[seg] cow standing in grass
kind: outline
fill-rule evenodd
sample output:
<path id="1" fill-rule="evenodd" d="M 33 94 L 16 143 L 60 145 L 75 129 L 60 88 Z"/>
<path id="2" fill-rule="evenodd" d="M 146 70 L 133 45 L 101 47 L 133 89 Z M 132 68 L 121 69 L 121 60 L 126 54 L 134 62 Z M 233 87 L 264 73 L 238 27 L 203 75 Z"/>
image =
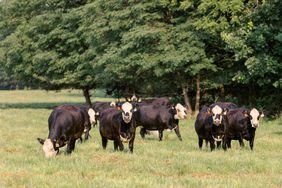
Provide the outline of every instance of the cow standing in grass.
<path id="1" fill-rule="evenodd" d="M 167 107 L 169 106 L 150 105 L 146 105 L 140 106 L 138 111 L 136 114 L 136 118 L 137 126 L 141 126 L 144 128 L 141 128 L 140 133 L 142 138 L 144 139 L 147 130 L 157 130 L 159 133 L 159 139 L 161 142 L 163 135 L 163 131 L 166 129 L 174 130 L 180 141 L 182 141 L 182 138 L 179 129 L 179 119 L 185 119 L 187 116 L 187 109 L 184 107 L 179 103 L 174 107 L 175 106 Z"/>
<path id="2" fill-rule="evenodd" d="M 132 103 L 126 102 L 121 105 L 121 110 L 119 110 L 115 108 L 109 108 L 101 112 L 100 117 L 100 125 L 99 129 L 102 140 L 102 146 L 105 150 L 106 149 L 108 140 L 113 140 L 114 142 L 114 150 L 118 150 L 118 149 L 122 151 L 124 149 L 123 142 L 127 143 L 128 141 L 129 143 L 129 148 L 130 152 L 133 152 L 133 148 L 135 136 L 136 125 L 134 115 L 134 111 L 138 110 L 131 104 Z"/>
<path id="3" fill-rule="evenodd" d="M 85 129 L 85 128 L 89 127 L 88 123 L 91 124 L 96 124 L 95 116 L 95 112 L 92 108 L 81 107 L 70 105 L 64 105 L 55 108 L 50 115 L 48 120 L 49 134 L 47 139 L 45 140 L 38 138 L 38 140 L 43 146 L 43 150 L 46 157 L 50 157 L 55 156 L 59 152 L 59 148 L 67 145 L 67 153 L 71 153 L 75 148 L 75 143 L 77 139 L 80 139 Z"/>
<path id="4" fill-rule="evenodd" d="M 217 146 L 219 149 L 222 140 L 224 136 L 224 132 L 225 126 L 223 122 L 222 121 L 223 115 L 229 110 L 227 109 L 222 109 L 220 106 L 216 105 L 212 107 L 212 108 L 204 106 L 200 111 L 197 116 L 195 123 L 195 130 L 198 136 L 198 144 L 200 149 L 201 149 L 203 144 L 203 140 L 205 140 L 210 143 L 210 146 L 211 150 L 215 150 L 215 142 L 217 142 Z"/>
<path id="5" fill-rule="evenodd" d="M 242 139 L 245 139 L 249 141 L 249 144 L 252 151 L 253 149 L 254 141 L 256 129 L 259 127 L 259 121 L 261 117 L 265 117 L 263 113 L 254 108 L 250 111 L 240 108 L 242 109 L 236 109 L 230 110 L 227 114 L 225 118 L 226 125 L 224 142 L 223 145 L 224 150 L 228 149 L 226 147 L 231 148 L 231 140 L 235 139 L 236 141 L 238 138 L 241 147 L 245 146 Z"/>

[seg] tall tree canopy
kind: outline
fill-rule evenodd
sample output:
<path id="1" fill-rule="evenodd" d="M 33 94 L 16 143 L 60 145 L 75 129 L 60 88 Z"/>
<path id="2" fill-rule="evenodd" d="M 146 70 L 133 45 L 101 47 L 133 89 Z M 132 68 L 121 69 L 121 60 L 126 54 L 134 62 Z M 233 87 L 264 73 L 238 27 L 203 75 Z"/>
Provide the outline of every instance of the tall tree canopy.
<path id="1" fill-rule="evenodd" d="M 281 20 L 282 2 L 278 0 L 255 1 L 251 0 L 224 0 L 220 1 L 212 0 L 164 0 L 148 1 L 124 0 L 120 1 L 84 0 L 67 0 L 63 1 L 55 0 L 10 0 L 0 2 L 0 64 L 5 72 L 1 77 L 8 75 L 14 80 L 20 80 L 27 86 L 35 85 L 47 89 L 75 88 L 83 90 L 88 103 L 91 103 L 88 89 L 102 88 L 119 97 L 133 93 L 143 96 L 182 96 L 192 111 L 192 104 L 196 104 L 195 111 L 199 109 L 200 103 L 208 103 L 218 100 L 229 100 L 246 105 L 255 105 L 267 109 L 270 113 L 277 114 L 281 111 L 281 107 L 274 102 L 282 99 L 281 29 Z"/>

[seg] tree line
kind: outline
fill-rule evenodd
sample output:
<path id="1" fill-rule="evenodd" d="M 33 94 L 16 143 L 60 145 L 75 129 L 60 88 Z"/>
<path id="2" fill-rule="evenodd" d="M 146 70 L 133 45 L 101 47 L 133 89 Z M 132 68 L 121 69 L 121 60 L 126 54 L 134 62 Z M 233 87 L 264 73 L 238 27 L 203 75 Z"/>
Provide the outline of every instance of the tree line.
<path id="1" fill-rule="evenodd" d="M 107 0 L 1 0 L 0 5 L 0 81 L 7 78 L 18 81 L 25 86 L 35 86 L 49 90 L 58 90 L 64 88 L 82 89 L 87 103 L 91 104 L 89 90 L 103 88 L 109 94 L 116 97 L 120 97 L 134 93 L 142 97 L 153 96 L 172 96 L 177 100 L 184 100 L 190 111 L 198 111 L 201 105 L 222 100 L 235 102 L 240 105 L 255 106 L 266 110 L 269 114 L 276 115 L 281 113 L 282 85 L 282 65 L 281 61 L 282 53 L 282 1 L 278 0 L 199 0 L 123 0 L 119 1 Z"/>

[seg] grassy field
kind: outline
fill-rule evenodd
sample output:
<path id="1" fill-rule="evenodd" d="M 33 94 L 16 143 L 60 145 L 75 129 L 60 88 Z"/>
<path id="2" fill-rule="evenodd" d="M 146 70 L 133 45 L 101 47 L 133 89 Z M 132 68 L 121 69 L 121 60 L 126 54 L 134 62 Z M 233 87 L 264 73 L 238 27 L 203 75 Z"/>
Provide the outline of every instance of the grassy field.
<path id="1" fill-rule="evenodd" d="M 42 91 L 0 91 L 0 187 L 130 187 L 239 187 L 282 187 L 282 118 L 270 121 L 264 120 L 257 131 L 254 147 L 254 151 L 250 151 L 247 141 L 245 148 L 240 150 L 237 142 L 232 141 L 232 149 L 227 152 L 220 150 L 211 152 L 206 148 L 200 151 L 197 145 L 197 138 L 194 128 L 194 117 L 181 122 L 180 125 L 183 141 L 179 141 L 174 133 L 165 132 L 163 141 L 159 142 L 157 137 L 148 136 L 145 142 L 141 140 L 139 133 L 136 137 L 134 153 L 130 154 L 127 149 L 123 152 L 113 152 L 113 142 L 109 141 L 107 150 L 102 149 L 97 126 L 91 130 L 91 139 L 85 143 L 77 143 L 75 151 L 71 156 L 65 155 L 65 148 L 61 149 L 61 155 L 51 159 L 46 159 L 43 154 L 42 147 L 37 141 L 37 137 L 46 138 L 48 133 L 47 120 L 53 106 L 65 103 L 82 103 L 84 99 L 79 91 L 46 92 Z"/>

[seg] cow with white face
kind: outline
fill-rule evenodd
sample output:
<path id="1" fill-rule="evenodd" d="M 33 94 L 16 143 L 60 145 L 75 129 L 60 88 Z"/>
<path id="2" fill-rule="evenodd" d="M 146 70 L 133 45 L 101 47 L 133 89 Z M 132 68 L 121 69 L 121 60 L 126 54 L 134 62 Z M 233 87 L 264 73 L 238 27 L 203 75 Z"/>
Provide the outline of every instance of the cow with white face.
<path id="1" fill-rule="evenodd" d="M 122 113 L 122 117 L 125 123 L 129 123 L 130 122 L 132 117 L 133 111 L 136 111 L 136 107 L 135 109 L 133 109 L 133 105 L 131 103 L 127 102 L 126 102 L 122 104 L 121 109 Z"/>
<path id="2" fill-rule="evenodd" d="M 179 128 L 179 120 L 187 118 L 187 109 L 181 105 L 179 102 L 176 106 L 170 105 L 171 106 L 163 105 L 143 104 L 139 106 L 139 110 L 136 114 L 136 120 L 137 126 L 143 126 L 140 130 L 140 134 L 143 139 L 145 138 L 145 133 L 146 135 L 148 131 L 158 131 L 159 133 L 159 140 L 161 141 L 163 137 L 163 131 L 167 129 L 174 130 L 179 140 L 182 141 L 182 139 Z"/>
<path id="3" fill-rule="evenodd" d="M 100 125 L 99 129 L 102 140 L 102 146 L 105 150 L 106 149 L 108 140 L 113 140 L 114 142 L 114 150 L 118 150 L 118 149 L 122 151 L 124 149 L 123 142 L 128 143 L 129 143 L 129 148 L 132 153 L 133 151 L 133 145 L 134 143 L 136 126 L 134 117 L 134 113 L 137 109 L 131 103 L 127 102 L 126 102 L 122 104 L 120 108 L 110 108 L 105 110 L 101 112 L 100 117 Z"/>
<path id="4" fill-rule="evenodd" d="M 95 111 L 93 109 L 83 106 L 66 105 L 62 105 L 55 108 L 50 115 L 48 120 L 49 132 L 48 139 L 44 140 L 45 139 L 38 138 L 39 143 L 43 144 L 43 150 L 46 157 L 51 157 L 56 156 L 59 151 L 59 148 L 67 145 L 67 153 L 69 154 L 73 151 L 75 147 L 75 143 L 77 139 L 81 139 L 81 137 L 85 129 L 89 131 L 91 129 L 91 125 L 96 123 L 95 115 Z"/>
<path id="5" fill-rule="evenodd" d="M 256 108 L 254 108 L 249 112 L 248 116 L 249 116 L 252 127 L 255 128 L 259 127 L 259 119 L 262 117 L 264 117 L 264 115 L 261 111 L 260 113 Z"/>
<path id="6" fill-rule="evenodd" d="M 186 119 L 187 117 L 187 110 L 184 106 L 179 103 L 175 106 L 176 112 L 176 113 L 174 117 L 176 119 Z"/>
<path id="7" fill-rule="evenodd" d="M 241 147 L 245 146 L 242 140 L 243 139 L 248 140 L 251 150 L 253 150 L 253 149 L 255 134 L 256 129 L 259 127 L 259 121 L 261 117 L 265 117 L 263 113 L 254 108 L 250 111 L 242 108 L 240 109 L 234 109 L 229 111 L 226 116 L 226 121 L 227 123 L 225 133 L 225 140 L 223 145 L 224 147 L 222 148 L 226 149 L 226 145 L 229 149 L 231 146 L 231 140 L 237 140 L 238 138 Z"/>

